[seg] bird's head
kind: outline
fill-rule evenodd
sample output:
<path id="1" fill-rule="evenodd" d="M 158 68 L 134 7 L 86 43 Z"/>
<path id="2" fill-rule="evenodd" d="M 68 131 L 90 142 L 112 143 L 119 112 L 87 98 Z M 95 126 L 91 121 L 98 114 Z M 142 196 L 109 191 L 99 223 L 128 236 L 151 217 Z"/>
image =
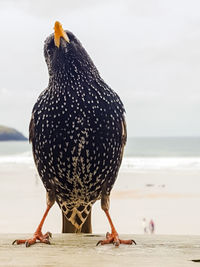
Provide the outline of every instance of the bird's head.
<path id="1" fill-rule="evenodd" d="M 54 33 L 49 36 L 45 41 L 44 50 L 44 54 L 45 58 L 48 68 L 50 77 L 57 74 L 65 72 L 71 68 L 79 68 L 84 69 L 84 67 L 89 67 L 93 70 L 95 68 L 93 63 L 89 56 L 78 39 L 74 35 L 74 34 L 68 31 L 64 31 L 60 22 L 56 21 L 54 28 Z"/>

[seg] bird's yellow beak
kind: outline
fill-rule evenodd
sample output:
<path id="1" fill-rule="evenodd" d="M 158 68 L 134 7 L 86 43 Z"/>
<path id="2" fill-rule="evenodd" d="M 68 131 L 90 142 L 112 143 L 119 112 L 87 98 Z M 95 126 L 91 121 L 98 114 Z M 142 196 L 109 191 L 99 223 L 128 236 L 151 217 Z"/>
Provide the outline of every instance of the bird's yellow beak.
<path id="1" fill-rule="evenodd" d="M 64 31 L 60 22 L 56 21 L 55 23 L 54 30 L 54 41 L 55 45 L 59 48 L 60 44 L 60 38 L 63 37 L 65 41 L 69 43 L 70 41 L 65 31 Z"/>

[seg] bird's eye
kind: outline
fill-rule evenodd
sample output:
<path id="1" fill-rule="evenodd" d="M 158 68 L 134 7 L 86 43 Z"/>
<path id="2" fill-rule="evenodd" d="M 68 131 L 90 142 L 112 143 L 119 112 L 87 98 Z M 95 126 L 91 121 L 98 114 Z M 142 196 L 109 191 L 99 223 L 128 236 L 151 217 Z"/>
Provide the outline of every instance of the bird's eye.
<path id="1" fill-rule="evenodd" d="M 68 51 L 67 47 L 64 48 L 65 53 L 69 52 Z"/>
<path id="2" fill-rule="evenodd" d="M 46 48 L 46 52 L 48 56 L 51 56 L 53 52 L 55 46 L 54 43 L 54 39 L 53 39 L 47 43 Z"/>
<path id="3" fill-rule="evenodd" d="M 47 54 L 50 55 L 51 54 L 51 50 L 49 49 L 47 49 Z"/>

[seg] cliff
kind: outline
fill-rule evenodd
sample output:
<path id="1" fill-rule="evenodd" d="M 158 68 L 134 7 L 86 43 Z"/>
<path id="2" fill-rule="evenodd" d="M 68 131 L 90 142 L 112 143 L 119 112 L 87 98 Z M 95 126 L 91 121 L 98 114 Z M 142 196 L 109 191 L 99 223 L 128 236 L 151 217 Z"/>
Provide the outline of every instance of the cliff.
<path id="1" fill-rule="evenodd" d="M 27 139 L 23 134 L 16 130 L 15 129 L 3 126 L 0 125 L 0 141 L 26 141 Z"/>

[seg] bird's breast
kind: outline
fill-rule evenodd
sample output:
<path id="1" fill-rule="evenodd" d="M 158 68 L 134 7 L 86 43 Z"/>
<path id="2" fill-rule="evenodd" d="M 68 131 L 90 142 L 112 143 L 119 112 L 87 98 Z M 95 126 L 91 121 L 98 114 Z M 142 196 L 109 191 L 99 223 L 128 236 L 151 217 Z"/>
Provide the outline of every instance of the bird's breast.
<path id="1" fill-rule="evenodd" d="M 41 166 L 41 175 L 43 180 L 48 179 L 52 185 L 54 185 L 62 199 L 68 197 L 72 202 L 78 199 L 90 201 L 100 197 L 102 186 L 107 178 L 115 173 L 118 166 L 121 150 L 121 120 L 120 115 L 112 105 L 107 102 L 97 94 L 89 94 L 72 91 L 63 91 L 53 93 L 49 90 L 38 102 L 34 113 L 35 127 L 35 156 L 38 166 Z"/>

